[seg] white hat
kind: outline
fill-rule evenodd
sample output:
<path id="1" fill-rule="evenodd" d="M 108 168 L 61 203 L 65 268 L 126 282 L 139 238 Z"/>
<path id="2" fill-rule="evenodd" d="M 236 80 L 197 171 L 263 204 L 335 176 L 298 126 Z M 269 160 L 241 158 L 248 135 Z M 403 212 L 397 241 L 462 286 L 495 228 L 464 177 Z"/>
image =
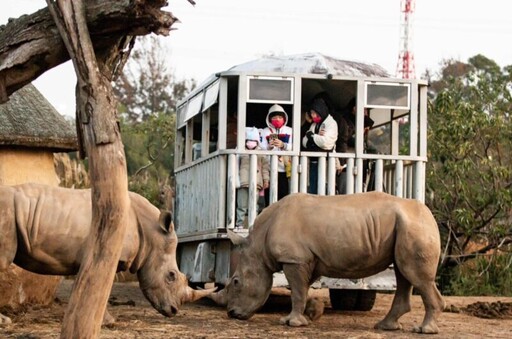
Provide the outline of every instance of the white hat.
<path id="1" fill-rule="evenodd" d="M 268 112 L 268 114 L 275 113 L 283 113 L 283 115 L 286 115 L 286 113 L 282 106 L 275 104 L 272 106 L 271 106 Z"/>
<path id="2" fill-rule="evenodd" d="M 246 127 L 245 136 L 246 136 L 245 139 L 248 140 L 258 141 L 259 144 L 260 140 L 260 135 L 259 130 L 255 127 Z"/>

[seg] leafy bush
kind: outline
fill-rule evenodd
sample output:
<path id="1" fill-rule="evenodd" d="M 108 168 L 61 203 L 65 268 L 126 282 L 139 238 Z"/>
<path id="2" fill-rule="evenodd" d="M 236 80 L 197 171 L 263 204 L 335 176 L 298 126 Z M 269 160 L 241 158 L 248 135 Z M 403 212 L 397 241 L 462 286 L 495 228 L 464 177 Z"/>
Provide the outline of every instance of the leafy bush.
<path id="1" fill-rule="evenodd" d="M 137 193 L 143 196 L 149 200 L 154 206 L 160 207 L 159 194 L 160 190 L 160 186 L 158 180 L 155 176 L 150 175 L 146 172 L 142 175 L 134 176 L 130 177 L 129 184 L 129 190 L 133 192 Z"/>
<path id="2" fill-rule="evenodd" d="M 455 271 L 455 273 L 451 280 L 450 288 L 447 292 L 453 295 L 476 296 L 480 296 L 484 295 L 491 296 L 512 296 L 512 272 L 511 268 L 512 262 L 512 253 L 497 251 L 493 254 L 489 255 L 483 255 L 478 257 L 474 260 L 459 266 Z"/>

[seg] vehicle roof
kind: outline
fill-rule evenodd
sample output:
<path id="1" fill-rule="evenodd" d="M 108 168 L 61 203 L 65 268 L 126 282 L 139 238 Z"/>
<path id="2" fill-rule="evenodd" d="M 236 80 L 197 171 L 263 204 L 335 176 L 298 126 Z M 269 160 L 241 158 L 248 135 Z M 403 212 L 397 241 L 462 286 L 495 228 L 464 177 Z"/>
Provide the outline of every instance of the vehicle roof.
<path id="1" fill-rule="evenodd" d="M 252 72 L 250 71 L 265 72 L 293 73 L 300 74 L 329 74 L 341 76 L 352 76 L 357 77 L 361 76 L 374 77 L 390 77 L 389 73 L 379 65 L 339 59 L 319 53 L 306 53 L 300 54 L 281 56 L 267 56 L 231 67 L 228 71 L 243 72 Z"/>
<path id="2" fill-rule="evenodd" d="M 203 81 L 190 93 L 183 100 L 178 103 L 179 106 L 188 99 L 192 97 L 215 81 L 223 73 L 277 73 L 300 74 L 322 74 L 336 76 L 359 77 L 367 77 L 388 78 L 392 76 L 382 67 L 374 63 L 366 63 L 339 59 L 319 53 L 304 53 L 300 54 L 275 56 L 266 56 L 234 66 L 224 71 L 218 72 L 213 74 Z"/>

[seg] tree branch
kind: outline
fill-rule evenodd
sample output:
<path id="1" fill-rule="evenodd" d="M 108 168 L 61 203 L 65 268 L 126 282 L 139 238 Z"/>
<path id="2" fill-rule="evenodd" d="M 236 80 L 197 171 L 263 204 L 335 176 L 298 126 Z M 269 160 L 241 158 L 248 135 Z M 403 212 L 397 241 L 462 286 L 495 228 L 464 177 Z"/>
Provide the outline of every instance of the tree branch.
<path id="1" fill-rule="evenodd" d="M 25 15 L 10 21 L 6 26 L 0 26 L 0 103 L 4 102 L 15 91 L 31 82 L 44 72 L 65 62 L 70 58 L 48 9 L 44 8 L 30 15 Z M 95 50 L 102 49 L 113 45 L 120 37 L 127 36 L 145 35 L 152 32 L 161 35 L 168 35 L 172 29 L 171 26 L 179 20 L 169 12 L 160 9 L 168 4 L 165 0 L 120 0 L 116 1 L 104 0 L 84 0 L 87 24 L 89 29 Z"/>
<path id="2" fill-rule="evenodd" d="M 447 267 L 453 267 L 472 259 L 473 259 L 494 249 L 497 249 L 501 247 L 512 243 L 512 238 L 506 238 L 497 243 L 491 243 L 483 247 L 478 250 L 471 253 L 466 254 L 454 255 L 448 256 L 446 259 Z"/>

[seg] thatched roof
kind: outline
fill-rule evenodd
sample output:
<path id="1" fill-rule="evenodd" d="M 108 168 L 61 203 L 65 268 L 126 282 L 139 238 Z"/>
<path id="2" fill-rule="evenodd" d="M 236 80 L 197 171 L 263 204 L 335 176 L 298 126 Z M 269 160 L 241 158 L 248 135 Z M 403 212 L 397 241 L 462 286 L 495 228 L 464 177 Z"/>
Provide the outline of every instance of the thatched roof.
<path id="1" fill-rule="evenodd" d="M 32 84 L 28 84 L 11 95 L 8 102 L 0 105 L 0 146 L 12 146 L 33 147 L 50 149 L 56 152 L 63 152 L 77 150 L 77 140 L 76 131 L 73 125 L 66 121 Z"/>

